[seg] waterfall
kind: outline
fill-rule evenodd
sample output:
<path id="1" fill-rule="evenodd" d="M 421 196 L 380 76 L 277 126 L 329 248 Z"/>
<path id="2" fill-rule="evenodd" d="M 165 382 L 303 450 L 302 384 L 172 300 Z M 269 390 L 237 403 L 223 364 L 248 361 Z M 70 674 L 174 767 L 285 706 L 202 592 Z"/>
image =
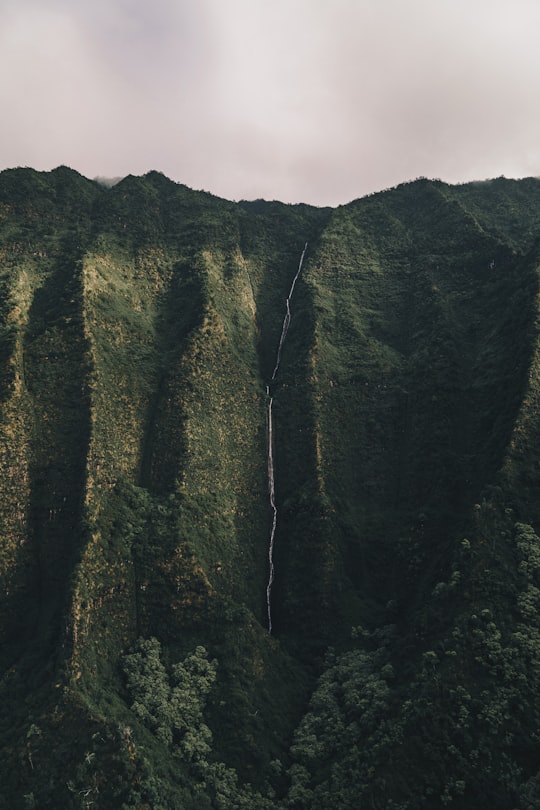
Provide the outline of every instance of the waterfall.
<path id="1" fill-rule="evenodd" d="M 277 508 L 275 502 L 274 468 L 273 451 L 273 421 L 272 410 L 273 398 L 269 397 L 268 403 L 267 420 L 268 444 L 267 459 L 268 457 L 268 479 L 269 499 L 272 512 L 272 522 L 270 536 L 268 553 L 269 569 L 269 576 L 266 591 L 267 610 L 268 620 L 268 632 L 272 633 L 271 600 L 271 593 L 275 570 L 273 559 L 274 541 L 277 522 Z M 269 386 L 266 387 L 267 396 L 269 396 Z"/>
<path id="2" fill-rule="evenodd" d="M 286 300 L 286 312 L 283 323 L 282 330 L 276 356 L 276 361 L 271 380 L 274 380 L 278 371 L 281 359 L 281 352 L 289 327 L 291 318 L 290 303 L 296 283 L 301 271 L 305 254 L 307 249 L 307 241 L 301 255 L 297 271 L 293 279 L 289 294 Z"/>
<path id="3" fill-rule="evenodd" d="M 270 535 L 268 552 L 269 572 L 266 594 L 268 625 L 268 632 L 272 634 L 271 594 L 275 570 L 273 558 L 275 534 L 276 530 L 278 513 L 275 501 L 275 482 L 273 440 L 273 398 L 270 394 L 270 386 L 266 385 L 266 394 L 268 399 L 267 416 L 267 458 L 268 480 L 269 499 L 272 512 L 272 523 Z M 291 319 L 290 304 L 297 280 L 301 272 L 305 254 L 307 249 L 307 241 L 300 257 L 297 271 L 293 279 L 286 303 L 286 310 L 276 356 L 276 360 L 271 380 L 275 380 L 280 365 L 282 348 L 286 338 Z"/>

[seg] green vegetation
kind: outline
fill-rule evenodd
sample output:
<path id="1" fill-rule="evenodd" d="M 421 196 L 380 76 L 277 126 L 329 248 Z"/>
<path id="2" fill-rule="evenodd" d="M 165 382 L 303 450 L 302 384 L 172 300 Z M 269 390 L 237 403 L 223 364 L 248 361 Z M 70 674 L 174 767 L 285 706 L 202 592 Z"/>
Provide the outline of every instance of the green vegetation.
<path id="1" fill-rule="evenodd" d="M 333 210 L 260 201 L 231 203 L 171 182 L 157 171 L 105 188 L 62 166 L 49 174 L 20 169 L 0 173 L 0 808 L 278 810 L 469 808 L 532 810 L 540 805 L 540 455 L 539 250 L 540 180 L 498 181 L 454 187 L 421 179 Z M 268 544 L 270 527 L 266 454 L 267 384 L 273 396 L 277 522 L 271 636 L 267 629 Z M 306 240 L 309 246 L 292 302 L 292 318 L 276 379 L 271 380 L 290 285 Z"/>

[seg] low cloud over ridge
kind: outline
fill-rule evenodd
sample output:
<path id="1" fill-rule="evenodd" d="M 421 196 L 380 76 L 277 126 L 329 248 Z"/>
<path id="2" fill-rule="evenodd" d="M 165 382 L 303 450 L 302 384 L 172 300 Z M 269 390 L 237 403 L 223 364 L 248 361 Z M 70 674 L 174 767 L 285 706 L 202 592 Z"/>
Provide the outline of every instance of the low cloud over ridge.
<path id="1" fill-rule="evenodd" d="M 0 139 L 2 166 L 30 165 L 42 170 L 66 163 L 89 177 L 140 174 L 156 168 L 177 181 L 233 199 L 260 197 L 333 205 L 423 174 L 454 182 L 500 175 L 520 176 L 540 174 L 538 87 L 540 79 L 540 52 L 535 41 L 540 25 L 540 6 L 533 0 L 452 0 L 373 3 L 369 0 L 277 0 L 270 4 L 252 0 L 202 0 L 198 2 L 159 0 L 155 3 L 51 0 L 45 9 L 34 0 L 4 0 L 0 33 L 0 102 L 5 114 Z"/>

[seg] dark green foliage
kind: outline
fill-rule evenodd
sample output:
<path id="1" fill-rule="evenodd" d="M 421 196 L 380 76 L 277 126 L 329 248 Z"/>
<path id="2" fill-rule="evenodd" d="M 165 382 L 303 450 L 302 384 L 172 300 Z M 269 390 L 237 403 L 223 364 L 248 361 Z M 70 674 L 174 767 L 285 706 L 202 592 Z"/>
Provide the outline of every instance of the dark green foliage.
<path id="1" fill-rule="evenodd" d="M 530 810 L 540 805 L 540 458 L 539 252 L 540 180 L 498 181 L 454 187 L 422 179 L 332 210 L 261 201 L 234 204 L 174 183 L 156 171 L 104 188 L 63 166 L 48 174 L 22 168 L 0 173 L 0 807 L 223 810 L 325 810 L 329 807 L 415 810 L 451 807 Z M 272 599 L 273 635 L 267 632 L 269 509 L 266 454 L 267 384 L 273 398 L 276 523 Z M 306 241 L 308 253 L 291 302 L 292 317 L 276 378 L 271 380 L 290 286 Z"/>
<path id="2" fill-rule="evenodd" d="M 145 641 L 141 639 L 136 652 L 123 658 L 122 666 L 127 678 L 127 688 L 133 700 L 131 710 L 137 718 L 149 726 L 161 742 L 168 746 L 175 744 L 187 762 L 205 760 L 210 748 L 211 732 L 202 722 L 205 699 L 215 680 L 215 666 L 208 661 L 205 649 L 200 646 L 181 663 L 172 666 L 171 683 L 160 658 L 160 645 L 156 638 Z"/>

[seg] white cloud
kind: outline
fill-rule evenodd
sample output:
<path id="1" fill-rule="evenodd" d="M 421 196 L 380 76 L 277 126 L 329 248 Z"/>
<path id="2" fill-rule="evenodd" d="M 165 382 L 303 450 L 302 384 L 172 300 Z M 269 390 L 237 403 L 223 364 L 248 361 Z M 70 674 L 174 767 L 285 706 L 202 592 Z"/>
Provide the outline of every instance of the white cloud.
<path id="1" fill-rule="evenodd" d="M 540 26 L 540 4 L 535 0 L 386 0 L 196 0 L 50 0 L 45 7 L 36 0 L 5 0 L 0 11 L 0 105 L 5 112 L 0 130 L 0 154 L 3 165 L 31 165 L 45 169 L 64 162 L 90 176 L 140 173 L 155 167 L 181 182 L 232 198 L 261 196 L 331 205 L 422 174 L 457 181 L 486 176 L 540 174 L 538 93 L 540 78 L 540 53 L 534 41 Z"/>

